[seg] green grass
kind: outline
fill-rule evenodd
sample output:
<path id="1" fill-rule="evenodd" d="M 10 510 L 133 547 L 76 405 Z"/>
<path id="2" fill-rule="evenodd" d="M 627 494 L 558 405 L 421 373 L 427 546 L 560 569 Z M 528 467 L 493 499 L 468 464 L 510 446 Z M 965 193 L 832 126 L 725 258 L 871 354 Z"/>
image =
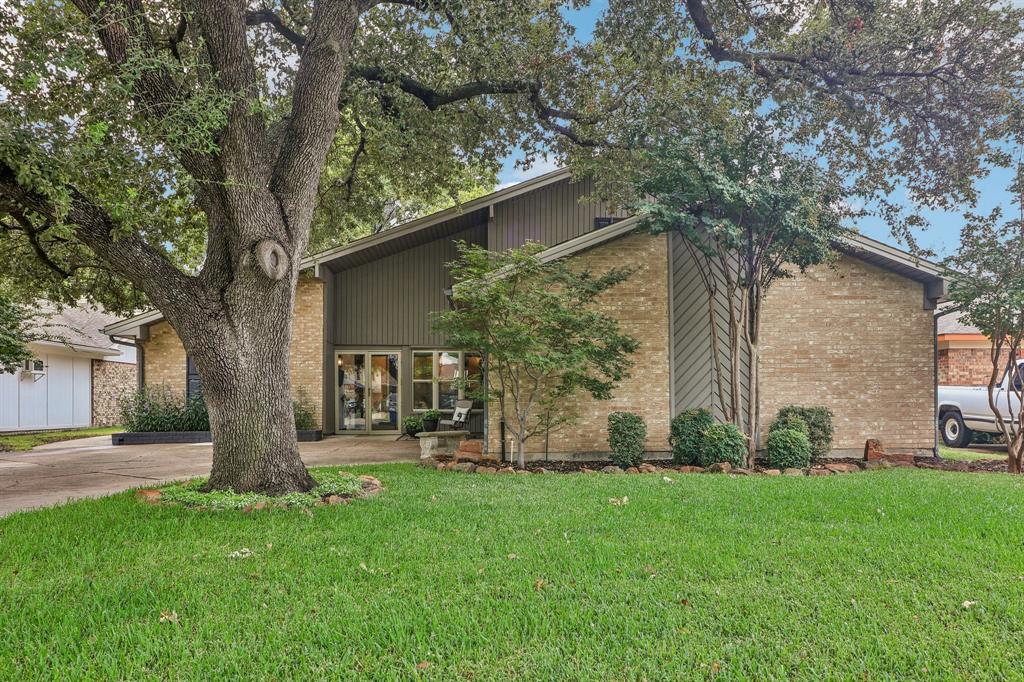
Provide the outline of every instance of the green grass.
<path id="1" fill-rule="evenodd" d="M 73 429 L 67 430 L 9 434 L 0 435 L 0 451 L 26 451 L 40 445 L 56 442 L 117 433 L 123 429 L 119 426 L 104 427 Z"/>
<path id="2" fill-rule="evenodd" d="M 1024 669 L 1024 544 L 1021 539 L 1024 477 L 898 469 L 823 478 L 732 477 L 711 475 L 637 476 L 577 475 L 487 476 L 420 470 L 409 464 L 352 468 L 381 478 L 388 491 L 374 499 L 310 510 L 271 510 L 249 514 L 142 505 L 126 494 L 0 519 L 0 676 L 12 679 L 472 679 L 778 679 L 1021 679 Z M 628 505 L 611 505 L 608 499 L 625 497 Z"/>
<path id="3" fill-rule="evenodd" d="M 990 450 L 973 450 L 957 448 L 952 448 L 942 445 L 940 448 L 940 457 L 947 459 L 961 460 L 966 461 L 991 460 L 1006 460 L 1006 455 L 1005 450 L 994 449 Z"/>

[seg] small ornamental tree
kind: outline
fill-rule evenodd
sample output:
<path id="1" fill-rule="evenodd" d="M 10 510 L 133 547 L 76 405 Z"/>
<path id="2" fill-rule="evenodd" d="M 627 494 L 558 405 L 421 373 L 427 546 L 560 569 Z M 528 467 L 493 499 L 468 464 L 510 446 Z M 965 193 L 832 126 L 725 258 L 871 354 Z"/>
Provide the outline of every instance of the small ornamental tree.
<path id="1" fill-rule="evenodd" d="M 573 422 L 577 416 L 567 403 L 574 396 L 585 393 L 598 400 L 608 400 L 617 384 L 627 377 L 632 363 L 629 356 L 639 348 L 636 340 L 620 330 L 618 322 L 592 305 L 601 294 L 624 281 L 631 270 L 616 267 L 596 275 L 587 270 L 577 271 L 561 260 L 547 262 L 539 256 L 544 246 L 530 242 L 520 248 L 497 252 L 459 242 L 459 259 L 449 265 L 454 282 L 452 298 L 453 309 L 435 316 L 435 329 L 446 335 L 451 346 L 482 351 L 486 383 L 472 391 L 473 397 L 497 403 L 499 414 L 504 416 L 507 430 L 515 440 L 518 466 L 525 466 L 525 443 L 533 436 Z"/>
<path id="2" fill-rule="evenodd" d="M 750 435 L 747 466 L 752 466 L 759 437 L 759 374 L 761 307 L 766 293 L 775 281 L 833 258 L 833 243 L 842 236 L 842 191 L 839 183 L 824 174 L 812 161 L 787 154 L 762 120 L 740 121 L 730 129 L 694 132 L 680 130 L 666 137 L 655 151 L 648 155 L 649 168 L 637 186 L 639 196 L 650 197 L 637 206 L 646 226 L 655 234 L 674 233 L 681 237 L 700 276 L 705 291 L 718 405 L 725 420 Z M 749 381 L 744 382 L 743 361 L 749 365 Z"/>
<path id="3" fill-rule="evenodd" d="M 29 340 L 26 330 L 26 318 L 25 311 L 18 305 L 0 294 L 0 372 L 9 373 L 15 372 L 25 360 L 31 359 L 32 355 L 26 345 Z"/>
<path id="4" fill-rule="evenodd" d="M 1024 340 L 1024 204 L 1021 215 L 1017 220 L 1002 222 L 998 209 L 986 217 L 971 215 L 962 231 L 960 249 L 947 263 L 955 270 L 950 289 L 950 298 L 962 312 L 964 318 L 992 340 L 990 357 L 991 369 L 988 384 L 989 406 L 1007 443 L 1008 469 L 1011 473 L 1024 473 L 1024 366 L 1020 358 Z M 1018 197 L 1023 188 L 1019 171 L 1017 183 Z"/>

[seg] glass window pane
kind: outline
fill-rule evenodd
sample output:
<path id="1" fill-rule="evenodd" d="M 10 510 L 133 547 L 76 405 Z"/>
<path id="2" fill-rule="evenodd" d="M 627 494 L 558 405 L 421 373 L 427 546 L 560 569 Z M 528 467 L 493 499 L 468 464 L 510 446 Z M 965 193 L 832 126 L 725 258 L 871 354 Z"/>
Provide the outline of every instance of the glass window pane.
<path id="1" fill-rule="evenodd" d="M 438 381 L 451 381 L 458 378 L 460 371 L 460 365 L 458 353 L 440 352 L 438 360 Z"/>
<path id="2" fill-rule="evenodd" d="M 339 430 L 348 431 L 365 431 L 366 427 L 364 403 L 365 394 L 364 375 L 365 356 L 361 353 L 356 354 L 339 354 L 338 359 L 338 368 Z"/>
<path id="3" fill-rule="evenodd" d="M 398 423 L 398 354 L 372 354 L 371 358 L 369 395 L 372 420 L 372 429 L 376 431 L 397 429 Z"/>
<path id="4" fill-rule="evenodd" d="M 413 405 L 414 409 L 418 410 L 433 409 L 433 383 L 429 381 L 423 382 L 422 381 L 413 383 Z"/>
<path id="5" fill-rule="evenodd" d="M 431 379 L 433 375 L 433 353 L 415 353 L 413 360 L 413 379 Z"/>
<path id="6" fill-rule="evenodd" d="M 479 381 L 482 379 L 482 356 L 475 353 L 467 353 L 465 356 L 465 361 L 466 377 L 470 382 Z"/>
<path id="7" fill-rule="evenodd" d="M 439 404 L 438 409 L 445 410 L 449 410 L 454 409 L 456 400 L 458 399 L 458 389 L 457 385 L 451 382 L 440 382 L 438 385 L 438 400 Z"/>

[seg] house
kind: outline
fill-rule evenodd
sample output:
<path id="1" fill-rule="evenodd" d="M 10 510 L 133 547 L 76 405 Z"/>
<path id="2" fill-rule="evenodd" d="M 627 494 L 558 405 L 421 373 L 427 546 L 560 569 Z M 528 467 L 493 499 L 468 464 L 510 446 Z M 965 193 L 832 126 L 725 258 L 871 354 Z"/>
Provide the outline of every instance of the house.
<path id="1" fill-rule="evenodd" d="M 599 268 L 628 264 L 639 268 L 629 280 L 603 296 L 600 304 L 641 342 L 631 378 L 621 384 L 611 401 L 578 400 L 579 423 L 527 444 L 534 456 L 584 455 L 606 451 L 606 418 L 612 410 L 630 410 L 646 418 L 651 452 L 667 451 L 670 417 L 690 407 L 715 407 L 709 324 L 702 284 L 679 237 L 638 232 L 638 220 L 587 198 L 593 185 L 559 170 L 319 254 L 305 261 L 310 273 L 299 280 L 291 358 L 294 388 L 313 398 L 325 433 L 397 435 L 402 417 L 432 408 L 449 409 L 460 394 L 452 380 L 459 372 L 478 373 L 481 359 L 467 349 L 448 348 L 444 337 L 431 328 L 430 312 L 446 309 L 451 282 L 445 264 L 456 258 L 456 239 L 500 250 L 532 240 L 548 245 L 545 258 L 568 258 Z M 763 309 L 762 413 L 765 424 L 786 404 L 825 405 L 835 413 L 835 455 L 861 454 L 866 438 L 880 438 L 891 451 L 930 453 L 935 449 L 935 359 L 933 311 L 946 289 L 938 267 L 863 236 L 839 244 L 842 255 L 834 265 L 818 267 L 772 287 Z M 189 392 L 188 362 L 179 339 L 157 311 L 107 326 L 105 333 L 140 344 L 142 381 Z M 497 415 L 475 412 L 469 426 L 485 435 L 488 451 L 502 450 Z"/>
<path id="2" fill-rule="evenodd" d="M 42 305 L 29 332 L 31 338 L 39 339 L 27 344 L 33 355 L 17 373 L 0 373 L 0 431 L 20 431 L 112 425 L 118 423 L 118 402 L 122 396 L 136 387 L 135 351 L 134 346 L 114 343 L 100 329 L 118 319 L 100 310 L 81 307 L 56 310 Z"/>
<path id="3" fill-rule="evenodd" d="M 992 342 L 975 327 L 971 325 L 965 320 L 960 312 L 946 307 L 936 315 L 939 385 L 980 386 L 987 386 L 992 371 L 991 356 Z"/>

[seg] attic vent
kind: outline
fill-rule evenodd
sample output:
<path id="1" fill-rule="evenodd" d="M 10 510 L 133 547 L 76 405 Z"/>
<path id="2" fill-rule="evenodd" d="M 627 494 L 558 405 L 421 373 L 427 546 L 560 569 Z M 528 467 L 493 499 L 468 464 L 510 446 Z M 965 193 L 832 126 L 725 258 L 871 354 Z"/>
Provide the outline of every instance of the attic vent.
<path id="1" fill-rule="evenodd" d="M 594 220 L 594 229 L 595 231 L 621 221 L 624 218 L 616 217 L 595 217 Z"/>

